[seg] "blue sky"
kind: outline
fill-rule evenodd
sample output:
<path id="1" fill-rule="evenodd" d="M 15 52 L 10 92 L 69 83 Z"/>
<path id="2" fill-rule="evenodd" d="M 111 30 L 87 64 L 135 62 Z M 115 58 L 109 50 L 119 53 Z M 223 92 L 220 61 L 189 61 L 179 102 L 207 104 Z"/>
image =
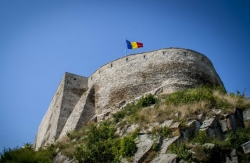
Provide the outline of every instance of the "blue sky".
<path id="1" fill-rule="evenodd" d="M 178 47 L 192 49 L 206 55 L 213 63 L 228 92 L 244 91 L 250 97 L 250 1 L 246 0 L 191 0 L 187 1 L 181 0 L 128 0 L 124 1 L 114 0 L 66 0 L 0 0 L 0 107 L 1 111 L 0 116 L 0 151 L 5 147 L 19 147 L 28 142 L 33 143 L 40 123 L 45 114 L 64 72 L 68 72 L 88 77 L 98 68 L 106 63 L 125 55 L 125 46 L 124 37 L 131 41 L 136 41 L 144 43 L 144 48 L 133 50 L 128 50 L 128 54 L 137 53 L 171 47 Z"/>

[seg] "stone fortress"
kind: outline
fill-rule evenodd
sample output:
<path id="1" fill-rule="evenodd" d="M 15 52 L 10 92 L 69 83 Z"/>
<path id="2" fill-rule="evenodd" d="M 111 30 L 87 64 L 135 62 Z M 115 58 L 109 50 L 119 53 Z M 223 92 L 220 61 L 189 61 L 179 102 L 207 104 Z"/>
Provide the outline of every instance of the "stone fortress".
<path id="1" fill-rule="evenodd" d="M 215 70 L 210 60 L 204 55 L 193 50 L 178 48 L 167 48 L 158 50 L 136 54 L 129 55 L 118 59 L 104 65 L 98 69 L 88 78 L 66 72 L 57 89 L 49 107 L 39 127 L 34 145 L 36 150 L 43 146 L 58 140 L 65 136 L 68 131 L 79 129 L 83 124 L 93 120 L 99 121 L 105 116 L 119 109 L 128 102 L 150 92 L 154 94 L 161 92 L 167 94 L 185 88 L 192 88 L 201 85 L 210 84 L 218 86 L 223 86 L 222 82 Z"/>

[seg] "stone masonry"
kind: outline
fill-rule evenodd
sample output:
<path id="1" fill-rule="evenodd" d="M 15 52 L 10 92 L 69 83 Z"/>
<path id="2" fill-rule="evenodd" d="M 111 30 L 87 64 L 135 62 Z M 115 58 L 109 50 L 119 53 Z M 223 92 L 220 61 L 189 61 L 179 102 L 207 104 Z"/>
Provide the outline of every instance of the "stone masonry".
<path id="1" fill-rule="evenodd" d="M 53 98 L 48 110 L 39 127 L 35 143 L 35 148 L 36 150 L 43 146 L 59 139 L 66 135 L 67 131 L 78 129 L 85 123 L 89 121 L 93 117 L 103 113 L 106 110 L 113 110 L 118 103 L 131 100 L 157 88 L 163 88 L 163 93 L 167 94 L 183 88 L 193 88 L 200 85 L 209 84 L 219 86 L 224 86 L 220 78 L 216 72 L 210 60 L 202 54 L 192 50 L 179 48 L 166 48 L 158 50 L 126 56 L 106 64 L 98 69 L 88 78 L 68 73 L 65 74 Z"/>

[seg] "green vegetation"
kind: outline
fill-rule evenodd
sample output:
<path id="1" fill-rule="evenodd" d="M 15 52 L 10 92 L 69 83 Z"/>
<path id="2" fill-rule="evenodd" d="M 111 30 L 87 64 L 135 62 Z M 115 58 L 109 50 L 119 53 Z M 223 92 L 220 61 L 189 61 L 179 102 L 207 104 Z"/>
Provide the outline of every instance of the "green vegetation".
<path id="1" fill-rule="evenodd" d="M 11 149 L 4 149 L 2 153 L 1 155 L 0 153 L 0 163 L 14 163 L 18 162 L 23 163 L 42 163 L 46 162 L 48 163 L 53 162 L 53 158 L 54 158 L 56 154 L 54 148 L 51 146 L 46 147 L 37 151 L 34 151 L 32 147 L 32 144 L 26 143 L 23 148 L 15 147 L 17 148 Z"/>
<path id="2" fill-rule="evenodd" d="M 126 117 L 124 116 L 131 117 L 130 120 L 134 122 L 139 122 L 137 121 L 143 120 L 144 117 L 139 115 L 138 113 L 142 110 L 143 107 L 146 107 L 155 104 L 157 102 L 157 98 L 155 97 L 151 94 L 148 95 L 144 97 L 144 96 L 139 100 L 137 104 L 133 103 L 128 104 L 120 111 L 114 114 L 113 115 L 113 119 L 115 123 L 119 122 L 122 119 Z"/>
<path id="3" fill-rule="evenodd" d="M 175 144 L 171 144 L 170 147 L 169 146 L 171 152 L 177 154 L 178 157 L 188 162 L 189 163 L 193 161 L 192 156 L 192 154 L 187 150 L 189 150 L 184 143 L 177 143 Z"/>
<path id="4" fill-rule="evenodd" d="M 151 134 L 152 137 L 157 137 L 162 136 L 160 137 L 166 138 L 170 136 L 172 132 L 168 127 L 153 127 Z"/>
<path id="5" fill-rule="evenodd" d="M 135 142 L 135 138 L 132 134 L 128 136 L 121 138 L 115 135 L 115 130 L 110 121 L 103 121 L 105 122 L 98 124 L 100 125 L 94 124 L 92 124 L 89 128 L 89 130 L 88 135 L 86 139 L 86 143 L 83 145 L 78 145 L 74 153 L 74 158 L 80 163 L 87 163 L 108 162 L 119 162 L 122 157 L 127 158 L 132 157 L 137 150 L 137 148 Z"/>
<path id="6" fill-rule="evenodd" d="M 124 158 L 125 156 L 125 158 L 134 156 L 135 152 L 137 151 L 137 147 L 135 143 L 134 138 L 131 136 L 127 136 L 123 137 L 120 141 L 120 153 Z"/>
<path id="7" fill-rule="evenodd" d="M 210 142 L 210 139 L 207 134 L 206 131 L 200 131 L 196 133 L 194 139 L 193 137 L 193 142 L 196 143 L 202 144 Z"/>
<path id="8" fill-rule="evenodd" d="M 230 154 L 230 153 L 232 149 L 236 149 L 237 151 L 238 158 L 243 162 L 249 162 L 250 160 L 250 156 L 245 154 L 242 150 L 241 145 L 246 142 L 250 140 L 250 133 L 249 129 L 240 129 L 235 132 L 231 131 L 226 134 L 225 137 L 219 140 L 215 138 L 209 138 L 204 131 L 201 131 L 196 134 L 191 140 L 187 140 L 184 142 L 180 142 L 173 144 L 170 145 L 170 152 L 173 153 L 177 154 L 178 158 L 182 159 L 188 162 L 223 162 L 224 156 L 223 158 L 219 157 L 223 154 L 231 155 Z M 203 145 L 206 143 L 210 143 L 214 144 L 214 147 L 207 147 Z M 187 142 L 194 142 L 192 143 L 196 145 L 189 146 L 191 145 Z"/>
<path id="9" fill-rule="evenodd" d="M 144 97 L 144 95 L 139 101 L 137 104 L 138 106 L 145 107 L 149 106 L 156 103 L 157 102 L 157 98 L 156 98 L 151 94 L 148 95 Z"/>
<path id="10" fill-rule="evenodd" d="M 93 123 L 83 126 L 80 130 L 68 132 L 62 140 L 35 152 L 30 143 L 25 144 L 23 148 L 5 149 L 0 154 L 0 163 L 12 163 L 16 162 L 29 163 L 53 162 L 54 157 L 59 153 L 80 163 L 113 162 L 120 162 L 122 158 L 131 159 L 137 150 L 136 141 L 138 136 L 139 130 L 147 130 L 153 124 L 157 124 L 170 119 L 180 123 L 180 129 L 184 129 L 188 128 L 187 121 L 197 119 L 197 114 L 202 114 L 208 117 L 215 114 L 211 110 L 211 108 L 219 108 L 225 113 L 232 113 L 235 107 L 243 109 L 250 108 L 250 100 L 246 98 L 244 93 L 226 93 L 222 87 L 216 87 L 202 86 L 197 88 L 181 90 L 168 95 L 161 95 L 156 97 L 151 94 L 141 98 L 137 103 L 130 103 L 117 113 L 113 114 L 111 118 L 100 123 Z M 205 131 L 200 131 L 189 136 L 187 140 L 173 144 L 169 147 L 170 151 L 178 155 L 178 159 L 182 159 L 188 162 L 214 162 L 218 162 L 218 157 L 220 162 L 226 162 L 219 155 L 230 154 L 231 149 L 237 149 L 237 153 L 238 157 L 242 163 L 246 162 L 250 162 L 250 156 L 244 154 L 240 145 L 250 140 L 250 130 L 242 128 L 235 132 L 229 131 L 220 139 L 212 138 L 208 137 Z M 158 153 L 160 149 L 160 139 L 171 137 L 172 131 L 167 127 L 152 127 L 151 137 L 154 143 L 152 149 L 148 154 L 143 162 L 150 162 Z M 134 132 L 120 138 L 115 132 L 121 129 L 126 129 L 133 124 L 139 126 Z M 216 145 L 212 148 L 203 147 L 207 143 L 212 143 Z"/>

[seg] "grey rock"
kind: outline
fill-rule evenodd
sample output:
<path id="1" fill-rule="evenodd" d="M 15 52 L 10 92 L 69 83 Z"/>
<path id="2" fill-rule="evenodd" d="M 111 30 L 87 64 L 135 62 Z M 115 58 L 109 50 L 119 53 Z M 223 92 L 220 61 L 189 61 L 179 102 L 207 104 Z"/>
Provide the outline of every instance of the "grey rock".
<path id="1" fill-rule="evenodd" d="M 214 148 L 215 144 L 210 143 L 206 143 L 202 146 L 205 148 L 210 149 Z"/>
<path id="2" fill-rule="evenodd" d="M 242 147 L 245 154 L 249 154 L 250 152 L 250 141 L 249 141 L 245 143 L 240 146 Z"/>
<path id="3" fill-rule="evenodd" d="M 238 120 L 241 126 L 243 123 L 243 116 L 242 112 L 239 108 L 235 108 L 235 116 Z"/>
<path id="4" fill-rule="evenodd" d="M 179 128 L 180 124 L 179 122 L 177 122 L 173 123 L 170 127 L 172 129 L 174 129 Z"/>
<path id="5" fill-rule="evenodd" d="M 176 163 L 176 161 L 177 155 L 175 154 L 160 154 L 149 163 Z"/>
<path id="6" fill-rule="evenodd" d="M 131 133 L 135 131 L 139 126 L 138 124 L 133 124 L 131 125 L 127 128 L 126 133 Z"/>
<path id="7" fill-rule="evenodd" d="M 226 157 L 226 163 L 238 163 L 238 157 L 236 156 L 234 157 Z"/>
<path id="8" fill-rule="evenodd" d="M 235 117 L 234 115 L 229 115 L 229 119 L 231 127 L 233 131 L 236 131 L 238 128 Z"/>
<path id="9" fill-rule="evenodd" d="M 243 113 L 243 121 L 246 128 L 250 128 L 250 109 L 246 109 L 248 110 L 244 110 Z"/>
<path id="10" fill-rule="evenodd" d="M 69 158 L 68 158 L 60 153 L 59 152 L 53 160 L 53 163 L 74 163 L 74 160 Z"/>
<path id="11" fill-rule="evenodd" d="M 223 119 L 225 120 L 219 120 L 219 123 L 221 127 L 222 132 L 224 132 L 228 131 L 227 119 Z"/>
<path id="12" fill-rule="evenodd" d="M 139 139 L 137 143 L 137 147 L 138 147 L 137 151 L 134 156 L 133 159 L 133 163 L 136 163 L 143 162 L 143 161 L 148 153 L 152 148 L 153 142 L 150 137 L 150 135 L 146 134 L 145 135 L 141 135 L 140 134 Z"/>
<path id="13" fill-rule="evenodd" d="M 237 155 L 236 150 L 237 149 L 232 149 L 231 153 L 230 154 L 231 158 L 232 157 Z"/>
<path id="14" fill-rule="evenodd" d="M 227 118 L 227 126 L 229 130 L 233 130 L 232 129 L 231 123 L 229 118 Z M 228 117 L 229 117 L 229 116 L 228 115 Z"/>
<path id="15" fill-rule="evenodd" d="M 165 154 L 167 151 L 169 146 L 173 143 L 177 141 L 180 137 L 179 136 L 175 136 L 175 137 L 164 139 L 163 142 L 160 152 L 161 154 Z"/>
<path id="16" fill-rule="evenodd" d="M 185 129 L 182 129 L 181 132 L 182 138 L 184 139 L 188 137 L 190 135 L 194 135 L 196 131 L 197 132 L 199 130 L 201 125 L 199 124 L 201 123 L 195 120 L 191 120 L 193 121 L 188 122 L 187 126 L 189 126 Z"/>
<path id="17" fill-rule="evenodd" d="M 202 115 L 204 114 L 199 114 L 198 116 L 197 114 L 197 119 L 200 120 L 202 120 L 204 116 Z"/>
<path id="18" fill-rule="evenodd" d="M 210 138 L 218 138 L 218 139 L 222 138 L 223 134 L 221 131 L 220 127 L 219 126 L 215 128 L 210 128 L 210 126 L 207 130 L 207 133 Z"/>
<path id="19" fill-rule="evenodd" d="M 213 108 L 212 111 L 217 115 L 218 115 L 223 111 L 221 109 L 217 109 Z"/>
<path id="20" fill-rule="evenodd" d="M 209 127 L 213 127 L 214 128 L 215 127 L 215 123 L 216 119 L 214 118 L 211 118 L 204 120 L 200 128 L 201 129 L 208 128 Z"/>
<path id="21" fill-rule="evenodd" d="M 172 125 L 173 121 L 174 120 L 168 120 L 164 121 L 160 126 L 163 127 L 170 127 Z"/>

